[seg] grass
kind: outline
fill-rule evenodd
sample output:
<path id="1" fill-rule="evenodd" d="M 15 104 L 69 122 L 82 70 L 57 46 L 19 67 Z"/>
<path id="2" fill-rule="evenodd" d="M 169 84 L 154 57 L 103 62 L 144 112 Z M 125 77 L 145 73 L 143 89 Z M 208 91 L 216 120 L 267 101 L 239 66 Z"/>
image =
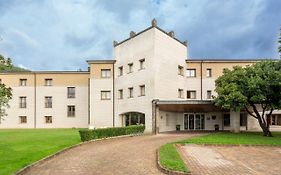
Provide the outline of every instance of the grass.
<path id="1" fill-rule="evenodd" d="M 42 158 L 54 153 L 66 147 L 79 143 L 80 139 L 78 129 L 10 129 L 6 130 L 0 130 L 0 174 L 3 175 L 13 174 L 18 170 Z"/>
<path id="2" fill-rule="evenodd" d="M 221 132 L 213 134 L 197 137 L 195 137 L 188 139 L 176 142 L 166 144 L 160 147 L 160 161 L 161 165 L 168 169 L 173 170 L 184 172 L 188 172 L 188 169 L 181 158 L 174 145 L 175 144 L 205 144 L 228 145 L 254 145 L 277 146 L 281 146 L 281 132 L 273 132 L 273 137 L 264 137 L 262 133 L 258 132 L 246 132 L 236 133 L 224 132 Z"/>
<path id="3" fill-rule="evenodd" d="M 181 158 L 175 147 L 173 143 L 169 143 L 160 147 L 159 152 L 160 161 L 161 165 L 171 170 L 174 170 L 182 172 L 187 172 L 188 170 L 185 164 Z"/>
<path id="4" fill-rule="evenodd" d="M 228 145 L 264 145 L 281 146 L 281 132 L 273 132 L 273 137 L 267 137 L 263 136 L 263 134 L 259 132 L 245 132 L 237 133 L 223 132 L 219 132 L 221 133 L 217 133 L 203 136 L 199 137 L 196 137 L 189 139 L 181 141 L 178 143 L 182 143 L 203 144 L 209 144 Z"/>

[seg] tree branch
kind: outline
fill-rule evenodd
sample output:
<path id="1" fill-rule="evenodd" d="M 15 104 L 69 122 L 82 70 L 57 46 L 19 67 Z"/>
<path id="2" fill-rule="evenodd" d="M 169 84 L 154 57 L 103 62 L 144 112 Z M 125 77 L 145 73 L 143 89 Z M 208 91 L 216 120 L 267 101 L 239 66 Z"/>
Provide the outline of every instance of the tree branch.
<path id="1" fill-rule="evenodd" d="M 257 119 L 258 119 L 258 117 L 252 114 L 246 106 L 245 107 L 245 108 L 248 114 Z"/>

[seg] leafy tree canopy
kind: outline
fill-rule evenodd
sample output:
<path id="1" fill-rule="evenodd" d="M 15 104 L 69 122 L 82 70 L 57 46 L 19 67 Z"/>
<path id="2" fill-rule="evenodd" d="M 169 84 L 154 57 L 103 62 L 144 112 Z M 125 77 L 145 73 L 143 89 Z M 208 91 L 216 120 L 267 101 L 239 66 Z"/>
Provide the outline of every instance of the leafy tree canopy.
<path id="1" fill-rule="evenodd" d="M 234 67 L 233 70 L 226 69 L 223 71 L 223 75 L 216 80 L 216 88 L 215 90 L 218 94 L 214 101 L 216 105 L 220 106 L 227 109 L 231 109 L 237 111 L 244 109 L 246 109 L 249 114 L 258 120 L 260 125 L 263 130 L 265 135 L 271 135 L 269 129 L 269 125 L 266 121 L 265 115 L 267 110 L 271 116 L 273 109 L 281 109 L 281 61 L 262 61 L 250 66 L 243 68 L 239 66 Z"/>

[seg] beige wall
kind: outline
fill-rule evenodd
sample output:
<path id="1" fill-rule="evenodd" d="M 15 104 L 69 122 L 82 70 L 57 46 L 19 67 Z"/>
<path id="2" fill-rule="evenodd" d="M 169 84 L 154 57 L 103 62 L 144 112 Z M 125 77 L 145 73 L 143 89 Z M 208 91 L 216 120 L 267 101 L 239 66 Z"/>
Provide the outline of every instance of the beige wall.
<path id="1" fill-rule="evenodd" d="M 113 66 L 114 64 L 103 63 L 99 63 L 95 64 L 91 63 L 90 66 L 90 76 L 91 78 L 100 79 L 101 77 L 101 70 L 104 69 L 110 69 L 112 74 L 113 72 Z"/>

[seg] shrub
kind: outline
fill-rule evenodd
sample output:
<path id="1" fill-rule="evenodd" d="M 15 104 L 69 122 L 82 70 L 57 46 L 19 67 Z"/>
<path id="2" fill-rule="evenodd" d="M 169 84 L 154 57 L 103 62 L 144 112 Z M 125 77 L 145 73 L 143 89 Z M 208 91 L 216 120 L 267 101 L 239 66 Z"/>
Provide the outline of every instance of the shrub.
<path id="1" fill-rule="evenodd" d="M 118 136 L 125 135 L 129 135 L 143 133 L 145 129 L 145 126 L 143 125 L 131 125 L 133 126 L 121 127 L 105 128 L 90 130 L 89 129 L 85 130 L 79 130 L 80 138 L 81 136 L 81 141 L 86 141 L 98 139 L 103 138 Z"/>

